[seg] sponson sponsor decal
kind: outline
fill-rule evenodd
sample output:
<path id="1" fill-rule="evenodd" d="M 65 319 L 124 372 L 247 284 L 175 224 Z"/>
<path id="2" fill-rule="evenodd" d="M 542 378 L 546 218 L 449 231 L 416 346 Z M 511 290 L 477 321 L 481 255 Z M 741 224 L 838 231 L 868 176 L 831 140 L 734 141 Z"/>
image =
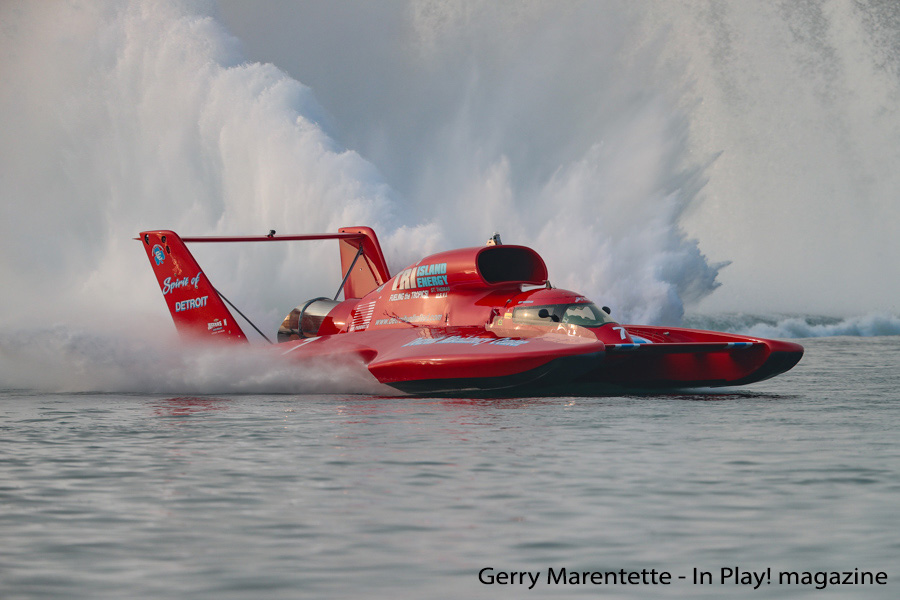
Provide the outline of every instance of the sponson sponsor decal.
<path id="1" fill-rule="evenodd" d="M 403 345 L 404 347 L 411 346 L 437 344 L 463 344 L 472 346 L 485 344 L 495 346 L 507 346 L 516 347 L 522 345 L 527 344 L 528 340 L 504 338 L 493 339 L 491 338 L 450 335 L 452 336 L 440 336 L 432 338 L 419 338 L 407 343 Z"/>
<path id="2" fill-rule="evenodd" d="M 392 284 L 392 290 L 400 290 L 420 288 L 429 288 L 443 286 L 447 286 L 448 280 L 446 273 L 447 267 L 447 263 L 435 263 L 433 264 L 423 265 L 407 269 L 399 273 Z"/>
<path id="3" fill-rule="evenodd" d="M 375 321 L 375 325 L 390 325 L 402 323 L 407 324 L 426 322 L 438 322 L 444 319 L 444 315 L 440 314 L 424 315 L 411 315 L 398 317 L 394 316 L 386 319 L 379 319 Z"/>

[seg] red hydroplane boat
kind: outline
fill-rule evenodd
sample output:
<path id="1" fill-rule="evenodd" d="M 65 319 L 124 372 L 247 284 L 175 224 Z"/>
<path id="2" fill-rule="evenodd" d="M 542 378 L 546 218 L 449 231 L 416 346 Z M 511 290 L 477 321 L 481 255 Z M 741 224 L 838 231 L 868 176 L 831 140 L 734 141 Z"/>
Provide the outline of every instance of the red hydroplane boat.
<path id="1" fill-rule="evenodd" d="M 333 298 L 316 297 L 293 309 L 278 329 L 277 353 L 293 358 L 353 356 L 363 361 L 377 381 L 414 394 L 485 393 L 528 395 L 546 392 L 537 388 L 574 386 L 599 393 L 614 388 L 669 389 L 743 385 L 772 377 L 790 369 L 802 358 L 803 347 L 794 343 L 692 329 L 620 324 L 611 319 L 609 308 L 601 308 L 579 293 L 551 287 L 544 259 L 527 246 L 501 245 L 497 234 L 484 246 L 447 251 L 429 256 L 391 277 L 375 232 L 367 227 L 349 227 L 329 234 L 220 237 L 182 237 L 171 231 L 145 231 L 139 235 L 179 334 L 185 337 L 247 343 L 247 337 L 194 258 L 185 243 L 286 241 L 338 239 L 344 281 Z"/>

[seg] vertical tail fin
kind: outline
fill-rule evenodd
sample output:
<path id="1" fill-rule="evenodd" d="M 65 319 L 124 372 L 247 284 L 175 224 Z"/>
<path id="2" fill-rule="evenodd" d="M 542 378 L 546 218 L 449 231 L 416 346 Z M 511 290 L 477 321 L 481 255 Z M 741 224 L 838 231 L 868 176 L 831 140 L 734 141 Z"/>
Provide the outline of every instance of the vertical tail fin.
<path id="1" fill-rule="evenodd" d="M 247 341 L 247 338 L 181 238 L 173 231 L 141 231 L 140 237 L 178 332 L 184 337 L 199 338 L 213 338 L 236 341 Z"/>
<path id="2" fill-rule="evenodd" d="M 347 278 L 343 288 L 345 298 L 361 298 L 390 279 L 390 274 L 375 232 L 370 227 L 348 227 L 339 229 L 340 234 L 360 234 L 358 239 L 340 239 L 340 250 L 342 273 L 346 274 Z"/>

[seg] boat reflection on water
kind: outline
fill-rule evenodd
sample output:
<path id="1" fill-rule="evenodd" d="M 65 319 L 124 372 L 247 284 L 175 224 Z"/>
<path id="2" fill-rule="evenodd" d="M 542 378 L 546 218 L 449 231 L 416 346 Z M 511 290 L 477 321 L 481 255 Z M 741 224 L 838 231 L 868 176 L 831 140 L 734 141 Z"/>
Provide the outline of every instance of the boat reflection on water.
<path id="1" fill-rule="evenodd" d="M 184 396 L 164 399 L 157 401 L 154 405 L 154 415 L 168 417 L 182 417 L 209 411 L 218 411 L 227 410 L 230 406 L 231 400 L 215 397 Z"/>

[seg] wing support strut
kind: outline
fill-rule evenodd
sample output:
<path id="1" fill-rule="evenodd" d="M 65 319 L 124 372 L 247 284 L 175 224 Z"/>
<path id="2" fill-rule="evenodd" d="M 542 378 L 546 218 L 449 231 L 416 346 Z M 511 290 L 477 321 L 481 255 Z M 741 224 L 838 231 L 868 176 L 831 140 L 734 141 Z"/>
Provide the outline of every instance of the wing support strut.
<path id="1" fill-rule="evenodd" d="M 212 286 L 217 295 L 233 309 L 248 323 L 270 344 L 274 344 L 260 329 L 229 300 L 216 288 Z"/>
<path id="2" fill-rule="evenodd" d="M 362 244 L 360 244 L 359 248 L 348 269 L 344 276 L 342 281 L 334 296 L 333 300 L 337 301 L 338 296 L 344 288 L 345 284 L 358 260 L 364 253 Z"/>

